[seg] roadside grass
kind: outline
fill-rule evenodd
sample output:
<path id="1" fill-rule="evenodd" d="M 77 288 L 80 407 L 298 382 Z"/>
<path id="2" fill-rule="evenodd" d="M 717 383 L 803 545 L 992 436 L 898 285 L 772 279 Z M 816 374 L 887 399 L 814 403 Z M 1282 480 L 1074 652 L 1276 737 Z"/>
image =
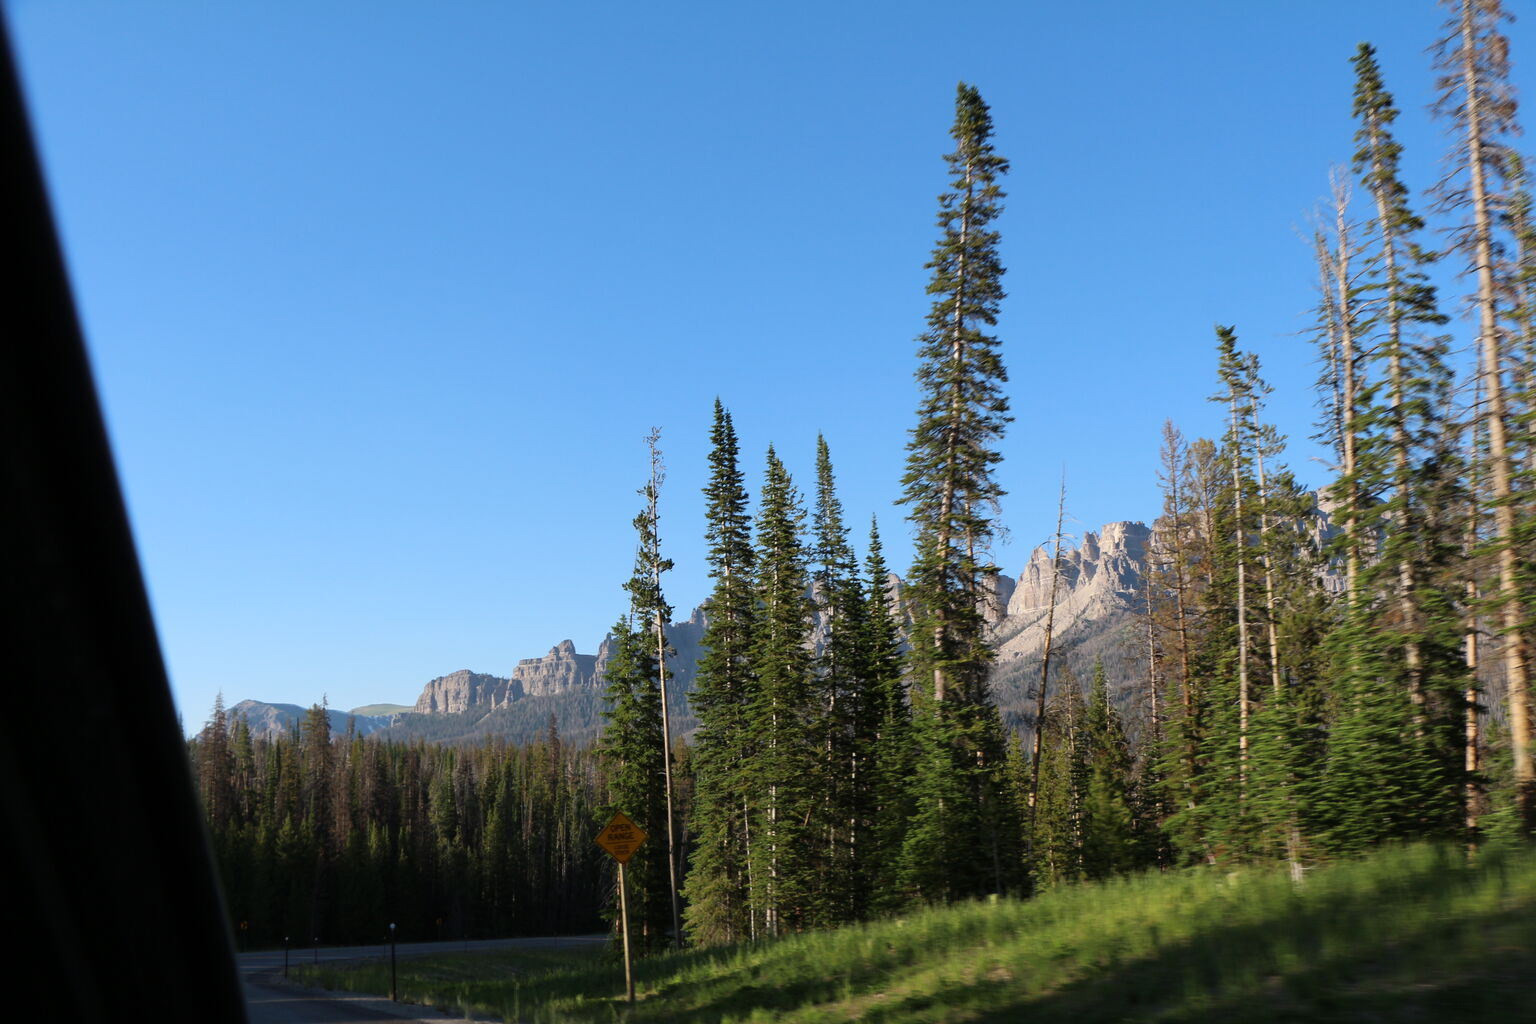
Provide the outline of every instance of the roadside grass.
<path id="1" fill-rule="evenodd" d="M 600 946 L 573 946 L 547 950 L 519 948 L 469 953 L 450 953 L 402 959 L 397 964 L 397 984 L 402 1002 L 435 1006 L 455 1012 L 498 1013 L 508 1010 L 521 1014 L 517 996 L 526 978 L 564 974 L 583 976 L 592 970 L 602 974 L 608 957 Z M 291 977 L 301 983 L 330 990 L 375 994 L 388 994 L 390 969 L 387 957 L 362 961 L 332 961 L 316 965 L 297 965 L 289 969 Z M 557 986 L 549 992 L 576 993 Z M 530 1019 L 502 1014 L 509 1020 Z M 622 964 L 618 972 L 622 996 Z"/>
<path id="2" fill-rule="evenodd" d="M 1536 850 L 1487 850 L 1471 863 L 1455 848 L 1412 845 L 1314 870 L 1298 885 L 1282 870 L 1189 870 L 1060 888 L 1026 901 L 1004 900 L 920 911 L 904 917 L 753 944 L 671 953 L 636 963 L 637 1004 L 625 1011 L 622 965 L 599 951 L 470 954 L 400 962 L 401 990 L 411 1000 L 516 1022 L 842 1022 L 1148 1021 L 1153 1022 L 1511 1021 L 1536 1004 Z M 324 967 L 299 972 L 307 981 L 327 987 L 379 992 L 387 990 L 388 965 L 365 965 L 350 972 Z"/>

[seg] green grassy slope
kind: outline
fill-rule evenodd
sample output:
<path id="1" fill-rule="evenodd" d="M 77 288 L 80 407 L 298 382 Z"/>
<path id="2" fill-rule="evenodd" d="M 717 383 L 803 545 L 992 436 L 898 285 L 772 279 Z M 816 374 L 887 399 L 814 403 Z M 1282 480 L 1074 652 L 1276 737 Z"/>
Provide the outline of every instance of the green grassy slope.
<path id="1" fill-rule="evenodd" d="M 1315 870 L 1298 886 L 1282 871 L 1186 871 L 1059 889 L 1028 901 L 1000 901 L 924 911 L 897 919 L 750 945 L 673 954 L 637 964 L 639 996 L 632 1021 L 798 1021 L 955 1022 L 1053 1021 L 1536 1021 L 1536 851 L 1489 851 L 1469 865 L 1459 851 L 1413 846 Z M 560 963 L 513 957 L 497 960 L 456 957 L 412 963 L 401 990 L 417 1001 L 527 1021 L 608 1021 L 622 1018 L 622 967 L 610 960 Z M 387 978 L 380 967 L 310 972 L 310 980 L 332 987 L 380 991 Z"/>
<path id="2" fill-rule="evenodd" d="M 391 715 L 414 710 L 414 705 L 404 705 L 388 703 L 377 703 L 351 709 L 350 714 L 360 716 L 380 716 Z"/>

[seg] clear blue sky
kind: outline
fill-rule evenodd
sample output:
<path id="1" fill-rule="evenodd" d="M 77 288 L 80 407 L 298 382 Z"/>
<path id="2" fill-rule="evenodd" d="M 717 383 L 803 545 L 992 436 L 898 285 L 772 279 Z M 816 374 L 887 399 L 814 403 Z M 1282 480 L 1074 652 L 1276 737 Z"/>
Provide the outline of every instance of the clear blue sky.
<path id="1" fill-rule="evenodd" d="M 996 554 L 1010 574 L 1051 531 L 1058 475 L 1065 463 L 1075 531 L 1156 515 L 1158 430 L 1170 416 L 1191 436 L 1216 432 L 1213 322 L 1234 323 L 1276 387 L 1270 415 L 1295 442 L 1289 459 L 1311 483 L 1324 481 L 1312 434 L 1310 316 L 1315 284 L 1306 217 L 1351 149 L 1352 52 L 1371 39 L 1401 107 L 1406 180 L 1420 190 L 1437 177 L 1447 142 L 1427 113 L 1441 9 L 1429 0 L 765 4 L 366 2 L 262 4 L 13 0 L 6 4 L 178 704 L 189 728 L 205 720 L 215 695 L 301 703 L 412 702 L 428 678 L 464 667 L 502 674 L 568 636 L 589 653 L 624 607 L 648 427 L 661 426 L 667 463 L 662 542 L 677 564 L 667 590 L 680 615 L 707 596 L 701 499 L 711 405 L 718 394 L 733 411 L 754 491 L 770 441 L 807 488 L 818 430 L 826 432 L 859 548 L 870 513 L 879 515 L 892 565 L 905 569 L 910 536 L 895 499 L 917 398 L 912 375 L 957 80 L 976 84 L 994 112 L 997 150 L 1014 162 L 1001 228 L 1009 294 L 1001 323 L 1015 416 L 1001 469 L 1010 539 Z M 1536 60 L 1529 18 L 1512 26 L 1517 86 Z"/>

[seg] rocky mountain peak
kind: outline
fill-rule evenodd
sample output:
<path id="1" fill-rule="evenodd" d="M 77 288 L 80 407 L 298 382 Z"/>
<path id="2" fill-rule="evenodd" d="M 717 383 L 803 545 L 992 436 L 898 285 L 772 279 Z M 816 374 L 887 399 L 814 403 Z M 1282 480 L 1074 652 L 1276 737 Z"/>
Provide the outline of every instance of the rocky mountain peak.
<path id="1" fill-rule="evenodd" d="M 445 714 L 461 712 L 476 706 L 498 707 L 518 698 L 511 693 L 511 680 L 465 669 L 428 681 L 413 710 L 419 713 L 432 714 Z"/>
<path id="2" fill-rule="evenodd" d="M 503 712 L 501 719 L 480 718 L 524 736 L 545 728 L 549 714 L 558 713 L 562 735 L 592 736 L 598 732 L 604 669 L 613 649 L 612 637 L 603 638 L 596 655 L 579 654 L 570 638 L 557 643 L 545 656 L 519 660 L 509 679 L 462 670 L 428 682 L 413 710 L 426 715 L 442 715 L 470 710 Z M 1056 647 L 1067 659 L 1116 658 L 1132 617 L 1143 608 L 1152 532 L 1143 522 L 1117 521 L 1084 533 L 1079 543 L 1062 550 L 1053 626 Z M 1026 698 L 1035 682 L 1051 603 L 1052 557 L 1049 544 L 1033 549 L 1017 579 L 998 573 L 979 601 L 997 656 L 992 684 L 1006 722 L 1028 723 Z M 679 731 L 685 733 L 695 724 L 689 701 L 708 617 L 701 605 L 687 619 L 669 624 L 667 640 L 677 653 L 667 661 L 668 703 Z M 889 573 L 883 591 L 901 628 L 911 630 L 913 609 L 901 577 Z M 1325 496 L 1319 496 L 1319 510 L 1305 526 L 1312 541 L 1322 545 L 1338 531 L 1329 521 Z M 1342 586 L 1337 569 L 1320 569 L 1326 585 Z M 393 719 L 380 718 L 375 728 L 389 725 Z M 820 623 L 812 642 L 823 640 Z"/>
<path id="3" fill-rule="evenodd" d="M 1100 557 L 1107 555 L 1114 557 L 1127 557 L 1138 561 L 1144 559 L 1147 546 L 1151 538 L 1151 530 L 1140 521 L 1121 521 L 1105 524 L 1097 541 L 1101 551 Z"/>
<path id="4" fill-rule="evenodd" d="M 573 642 L 568 638 L 555 646 L 543 658 L 521 659 L 513 670 L 511 682 L 517 686 L 523 695 L 546 695 L 562 693 L 578 689 L 590 689 L 596 685 L 598 655 L 585 655 L 577 653 Z"/>
<path id="5" fill-rule="evenodd" d="M 1151 530 L 1141 522 L 1121 521 L 1105 525 L 1099 532 L 1087 531 L 1078 545 L 1062 551 L 1053 630 L 1059 635 L 1081 624 L 1140 608 L 1143 573 Z M 1008 602 L 1006 616 L 995 626 L 999 656 L 1005 658 L 1031 655 L 1043 645 L 1046 619 L 1051 608 L 1052 560 L 1050 546 L 1043 545 L 1033 549 Z"/>

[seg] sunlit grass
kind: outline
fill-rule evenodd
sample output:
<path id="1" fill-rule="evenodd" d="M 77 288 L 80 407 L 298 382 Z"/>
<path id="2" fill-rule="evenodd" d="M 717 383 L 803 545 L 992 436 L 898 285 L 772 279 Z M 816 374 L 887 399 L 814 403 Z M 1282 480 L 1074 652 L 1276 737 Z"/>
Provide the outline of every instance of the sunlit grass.
<path id="1" fill-rule="evenodd" d="M 1500 1020 L 1536 996 L 1536 852 L 1489 851 L 1470 864 L 1458 849 L 1419 846 L 1381 851 L 1368 858 L 1315 870 L 1298 886 L 1281 870 L 1171 872 L 1054 890 L 1029 901 L 1002 901 L 920 911 L 906 917 L 750 945 L 669 954 L 637 963 L 636 1021 L 1144 1021 Z M 592 951 L 531 954 L 519 951 L 401 962 L 401 992 L 413 1001 L 522 1021 L 611 1021 L 623 1012 L 623 966 Z M 303 972 L 317 984 L 363 991 L 385 991 L 388 967 L 367 966 L 350 973 L 324 967 Z"/>

